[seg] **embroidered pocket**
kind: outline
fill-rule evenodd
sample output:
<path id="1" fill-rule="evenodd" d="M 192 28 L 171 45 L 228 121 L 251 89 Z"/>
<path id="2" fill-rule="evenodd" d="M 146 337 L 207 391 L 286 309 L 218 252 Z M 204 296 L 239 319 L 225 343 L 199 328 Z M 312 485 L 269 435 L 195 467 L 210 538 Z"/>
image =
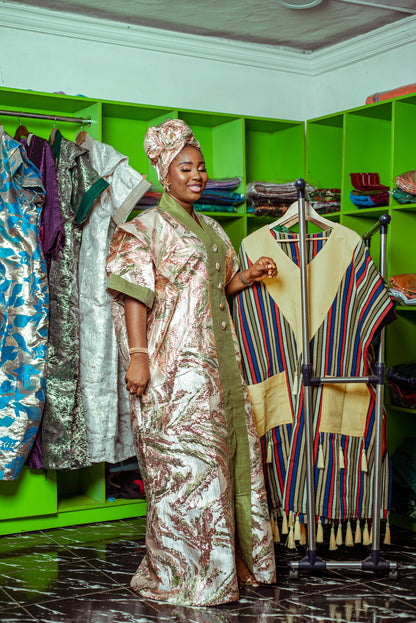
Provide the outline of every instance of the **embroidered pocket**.
<path id="1" fill-rule="evenodd" d="M 275 375 L 260 383 L 248 386 L 248 393 L 253 405 L 254 417 L 258 436 L 261 437 L 269 430 L 277 426 L 292 423 L 293 416 L 286 376 L 284 371 Z"/>
<path id="2" fill-rule="evenodd" d="M 321 418 L 319 432 L 328 433 L 335 433 L 357 437 L 363 437 L 364 433 L 371 396 L 367 385 L 362 383 L 340 383 L 338 384 L 328 384 L 323 386 L 322 395 L 322 403 Z"/>

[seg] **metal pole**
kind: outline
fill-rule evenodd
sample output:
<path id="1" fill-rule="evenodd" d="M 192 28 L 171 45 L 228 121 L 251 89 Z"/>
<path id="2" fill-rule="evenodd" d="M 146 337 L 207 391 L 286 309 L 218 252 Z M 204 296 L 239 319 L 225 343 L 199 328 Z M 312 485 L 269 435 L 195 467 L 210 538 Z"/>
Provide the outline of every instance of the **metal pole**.
<path id="1" fill-rule="evenodd" d="M 49 120 L 65 122 L 74 123 L 82 125 L 91 125 L 92 121 L 91 117 L 84 118 L 80 118 L 64 116 L 54 115 L 35 113 L 29 113 L 16 111 L 12 111 L 0 110 L 0 115 L 4 116 L 8 116 L 26 118 L 42 119 Z"/>
<path id="2" fill-rule="evenodd" d="M 308 528 L 308 556 L 310 563 L 314 564 L 316 557 L 315 518 L 314 462 L 313 455 L 314 440 L 312 427 L 311 384 L 310 380 L 312 372 L 309 339 L 309 312 L 307 278 L 306 229 L 305 210 L 305 180 L 300 178 L 295 183 L 298 193 L 299 215 L 300 259 L 301 291 L 302 330 L 303 348 L 303 363 L 302 367 L 304 398 L 304 411 L 306 454 L 306 484 Z"/>
<path id="3" fill-rule="evenodd" d="M 375 444 L 374 467 L 373 506 L 373 534 L 371 556 L 374 562 L 378 562 L 380 545 L 380 521 L 381 499 L 381 487 L 382 483 L 381 472 L 382 458 L 381 454 L 382 448 L 383 399 L 385 366 L 384 361 L 384 329 L 382 329 L 379 339 L 378 358 L 376 370 L 379 376 L 376 388 L 376 433 Z M 387 226 L 391 219 L 389 215 L 386 214 L 379 218 L 380 228 L 380 271 L 381 275 L 385 280 L 386 272 L 386 250 Z"/>

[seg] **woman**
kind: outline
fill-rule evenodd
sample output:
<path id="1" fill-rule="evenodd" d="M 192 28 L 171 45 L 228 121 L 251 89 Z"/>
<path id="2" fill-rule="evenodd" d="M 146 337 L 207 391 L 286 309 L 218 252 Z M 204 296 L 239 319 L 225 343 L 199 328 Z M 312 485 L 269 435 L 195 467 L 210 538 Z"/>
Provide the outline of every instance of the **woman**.
<path id="1" fill-rule="evenodd" d="M 143 146 L 165 189 L 159 205 L 116 229 L 108 259 L 109 291 L 113 296 L 113 316 L 126 375 L 126 386 L 131 395 L 131 411 L 133 435 L 147 496 L 146 555 L 131 582 L 132 588 L 143 597 L 168 601 L 175 604 L 209 606 L 239 599 L 239 584 L 269 583 L 275 581 L 275 562 L 265 494 L 260 452 L 252 417 L 252 410 L 242 379 L 239 351 L 226 299 L 256 281 L 276 276 L 276 265 L 268 258 L 261 258 L 247 270 L 239 274 L 235 251 L 221 226 L 209 217 L 195 214 L 192 203 L 201 196 L 208 178 L 199 144 L 189 127 L 182 120 L 170 120 L 147 131 Z"/>

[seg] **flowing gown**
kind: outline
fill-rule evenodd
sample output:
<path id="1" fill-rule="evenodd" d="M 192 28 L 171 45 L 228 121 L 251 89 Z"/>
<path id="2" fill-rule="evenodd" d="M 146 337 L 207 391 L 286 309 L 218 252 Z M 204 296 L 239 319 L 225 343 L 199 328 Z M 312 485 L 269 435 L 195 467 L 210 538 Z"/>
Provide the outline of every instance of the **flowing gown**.
<path id="1" fill-rule="evenodd" d="M 170 197 L 163 195 L 159 207 L 150 209 L 116 230 L 107 264 L 110 291 L 113 295 L 113 315 L 124 366 L 128 366 L 129 360 L 123 301 L 123 293 L 136 298 L 148 307 L 147 334 L 151 375 L 150 385 L 142 399 L 130 396 L 132 430 L 148 503 L 146 541 L 146 555 L 132 580 L 131 586 L 142 596 L 184 605 L 214 605 L 239 599 L 235 561 L 235 541 L 236 533 L 245 561 L 257 579 L 263 582 L 273 582 L 275 577 L 274 551 L 264 487 L 260 449 L 252 417 L 252 410 L 242 378 L 240 356 L 225 294 L 225 286 L 237 272 L 237 260 L 230 241 L 218 223 L 206 216 L 198 215 L 200 225 Z"/>
<path id="2" fill-rule="evenodd" d="M 27 159 L 24 147 L 5 133 L 0 125 L 0 441 L 0 479 L 13 480 L 17 478 L 31 448 L 41 420 L 45 397 L 46 351 L 48 329 L 48 307 L 49 301 L 46 265 L 40 243 L 39 227 L 41 210 L 44 200 L 44 191 L 38 169 Z"/>

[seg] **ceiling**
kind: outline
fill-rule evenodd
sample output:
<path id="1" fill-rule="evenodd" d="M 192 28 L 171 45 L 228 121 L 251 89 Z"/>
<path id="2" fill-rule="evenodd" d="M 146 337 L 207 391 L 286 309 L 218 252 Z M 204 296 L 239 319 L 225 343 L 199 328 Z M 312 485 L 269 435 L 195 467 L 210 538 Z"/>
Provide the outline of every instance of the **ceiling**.
<path id="1" fill-rule="evenodd" d="M 404 23 L 416 14 L 416 0 L 322 0 L 319 5 L 304 9 L 285 8 L 278 0 L 72 0 L 68 1 L 56 0 L 10 0 L 15 3 L 28 5 L 131 24 L 210 37 L 219 37 L 230 40 L 264 44 L 306 53 L 316 51 L 347 40 L 400 20 Z"/>

